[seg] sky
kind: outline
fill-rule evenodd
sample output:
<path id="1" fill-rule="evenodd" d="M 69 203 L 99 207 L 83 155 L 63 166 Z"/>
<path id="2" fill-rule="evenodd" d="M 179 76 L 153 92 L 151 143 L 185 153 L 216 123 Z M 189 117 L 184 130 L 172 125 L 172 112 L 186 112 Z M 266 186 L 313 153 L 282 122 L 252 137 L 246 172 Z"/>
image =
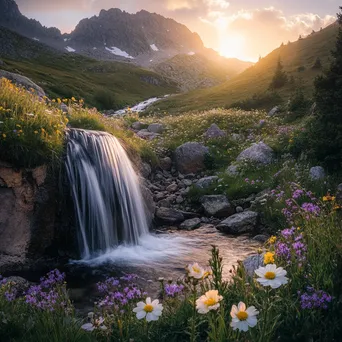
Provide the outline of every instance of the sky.
<path id="1" fill-rule="evenodd" d="M 143 9 L 174 19 L 200 35 L 206 47 L 215 48 L 222 56 L 238 58 L 244 60 L 257 61 L 260 56 L 264 57 L 283 42 L 298 40 L 299 35 L 304 36 L 329 25 L 336 20 L 340 0 L 58 0 L 16 0 L 22 13 L 27 16 L 39 20 L 44 26 L 55 26 L 63 32 L 70 32 L 82 18 L 98 15 L 100 9 L 118 8 L 133 13 Z"/>

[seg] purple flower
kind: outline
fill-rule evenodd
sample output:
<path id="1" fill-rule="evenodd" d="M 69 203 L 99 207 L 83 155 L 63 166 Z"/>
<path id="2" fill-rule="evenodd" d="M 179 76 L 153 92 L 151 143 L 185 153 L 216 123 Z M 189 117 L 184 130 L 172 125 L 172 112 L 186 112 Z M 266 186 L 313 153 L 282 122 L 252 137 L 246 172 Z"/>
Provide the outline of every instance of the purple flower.
<path id="1" fill-rule="evenodd" d="M 293 200 L 294 199 L 297 199 L 301 197 L 302 195 L 303 197 L 304 191 L 300 189 L 298 189 L 294 191 L 292 195 Z"/>
<path id="2" fill-rule="evenodd" d="M 294 234 L 295 232 L 295 228 L 293 227 L 290 229 L 285 229 L 281 231 L 281 235 L 286 239 L 287 239 L 291 238 Z"/>
<path id="3" fill-rule="evenodd" d="M 305 212 L 311 213 L 315 215 L 318 215 L 320 213 L 320 209 L 319 206 L 316 205 L 312 203 L 303 203 L 301 207 Z"/>
<path id="4" fill-rule="evenodd" d="M 183 285 L 171 284 L 166 284 L 164 288 L 166 295 L 170 297 L 175 297 L 179 294 L 184 290 L 184 286 Z"/>
<path id="5" fill-rule="evenodd" d="M 307 292 L 301 293 L 302 292 L 297 293 L 300 295 L 300 300 L 301 308 L 304 309 L 328 309 L 328 304 L 333 300 L 332 296 L 322 290 L 315 290 L 315 289 L 311 287 L 307 287 Z"/>
<path id="6" fill-rule="evenodd" d="M 285 260 L 289 263 L 291 259 L 291 251 L 287 244 L 282 242 L 277 242 L 275 246 L 275 252 L 277 256 Z"/>

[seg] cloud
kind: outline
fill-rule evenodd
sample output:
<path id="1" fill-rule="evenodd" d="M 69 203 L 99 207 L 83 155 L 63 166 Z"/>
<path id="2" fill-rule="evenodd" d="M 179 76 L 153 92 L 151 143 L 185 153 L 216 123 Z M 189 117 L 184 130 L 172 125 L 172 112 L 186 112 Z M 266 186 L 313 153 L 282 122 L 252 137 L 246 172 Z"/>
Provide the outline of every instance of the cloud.
<path id="1" fill-rule="evenodd" d="M 219 8 L 226 9 L 230 6 L 230 3 L 228 1 L 224 0 L 204 0 L 204 4 L 206 4 L 211 8 L 215 8 L 215 7 Z"/>

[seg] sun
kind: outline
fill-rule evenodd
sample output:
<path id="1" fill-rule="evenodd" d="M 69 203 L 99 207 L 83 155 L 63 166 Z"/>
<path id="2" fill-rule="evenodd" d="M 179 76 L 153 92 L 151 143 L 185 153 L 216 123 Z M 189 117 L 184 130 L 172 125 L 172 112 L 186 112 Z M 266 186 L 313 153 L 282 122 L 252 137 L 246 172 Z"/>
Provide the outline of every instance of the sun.
<path id="1" fill-rule="evenodd" d="M 241 60 L 246 60 L 244 61 L 251 60 L 244 53 L 245 42 L 245 38 L 243 36 L 236 34 L 227 35 L 229 34 L 225 35 L 222 35 L 220 41 L 220 46 L 219 51 L 220 55 L 229 58 L 237 58 Z"/>

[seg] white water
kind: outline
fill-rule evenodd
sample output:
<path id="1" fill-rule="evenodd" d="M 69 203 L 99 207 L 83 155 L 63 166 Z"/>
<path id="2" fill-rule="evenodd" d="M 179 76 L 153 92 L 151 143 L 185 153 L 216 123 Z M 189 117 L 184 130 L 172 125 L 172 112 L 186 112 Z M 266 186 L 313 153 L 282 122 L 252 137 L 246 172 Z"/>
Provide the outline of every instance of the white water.
<path id="1" fill-rule="evenodd" d="M 165 95 L 165 96 L 160 98 L 156 97 L 151 98 L 135 105 L 136 106 L 131 107 L 130 110 L 132 112 L 141 112 L 145 111 L 148 107 L 157 102 L 170 96 L 171 95 Z M 127 113 L 128 109 L 129 108 L 124 108 L 126 109 L 122 109 L 115 112 L 116 115 L 122 115 Z"/>
<path id="2" fill-rule="evenodd" d="M 91 259 L 96 256 L 109 252 L 120 244 L 131 245 L 137 245 L 140 238 L 148 234 L 148 225 L 139 184 L 139 180 L 125 151 L 118 140 L 108 133 L 73 129 L 68 132 L 66 167 L 71 189 L 78 225 L 78 238 L 82 259 Z"/>

